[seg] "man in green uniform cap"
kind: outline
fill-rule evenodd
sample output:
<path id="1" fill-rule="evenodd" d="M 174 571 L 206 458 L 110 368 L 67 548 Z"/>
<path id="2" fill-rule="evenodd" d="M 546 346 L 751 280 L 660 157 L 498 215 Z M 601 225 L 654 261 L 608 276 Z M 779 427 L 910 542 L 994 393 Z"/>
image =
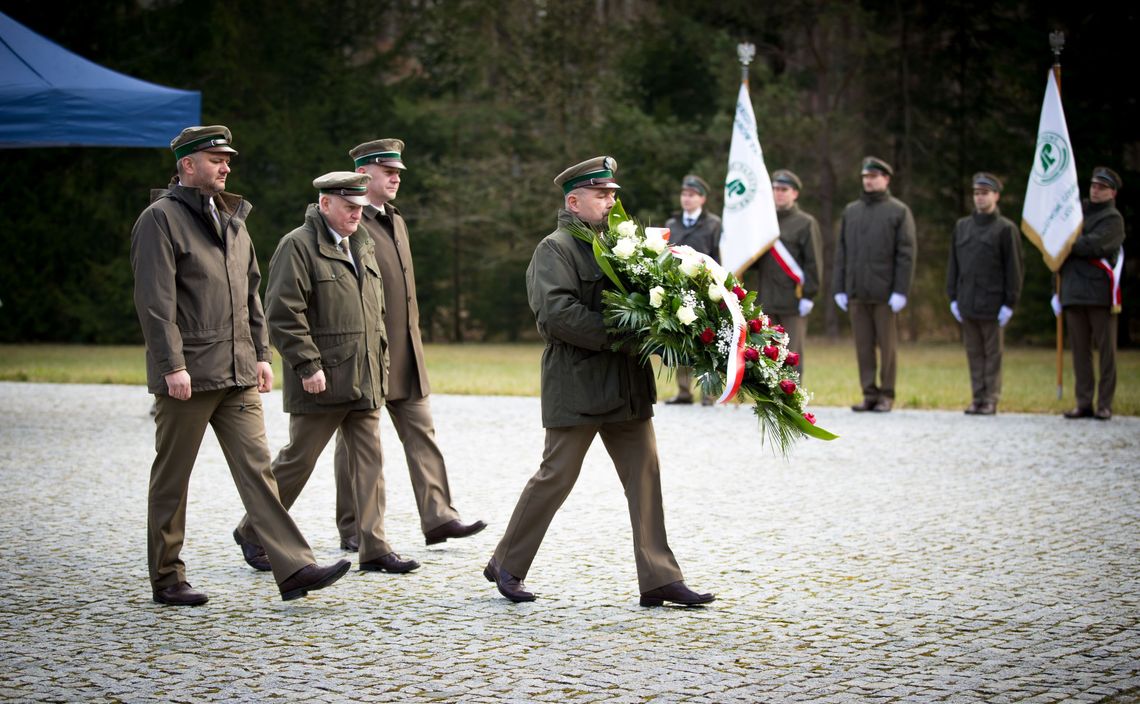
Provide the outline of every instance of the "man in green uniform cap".
<path id="1" fill-rule="evenodd" d="M 587 450 L 599 434 L 623 484 L 629 509 L 642 606 L 659 606 L 665 601 L 690 605 L 710 603 L 715 597 L 688 589 L 668 543 L 664 524 L 659 463 L 652 418 L 656 397 L 653 370 L 635 355 L 615 352 L 602 315 L 602 293 L 608 281 L 594 259 L 591 245 L 574 237 L 574 228 L 603 228 L 615 200 L 617 162 L 605 155 L 571 166 L 554 179 L 565 197 L 556 230 L 538 244 L 526 273 L 528 299 L 536 318 L 538 329 L 545 342 L 541 371 L 542 422 L 547 434 L 541 467 L 524 488 L 506 530 L 483 573 L 507 599 L 516 602 L 536 599 L 523 583 L 549 525 L 576 482 Z"/>
<path id="2" fill-rule="evenodd" d="M 861 174 L 863 190 L 861 197 L 847 205 L 843 214 L 836 248 L 833 283 L 834 299 L 839 308 L 850 313 L 863 397 L 863 401 L 852 406 L 853 411 L 890 412 L 894 401 L 897 366 L 897 314 L 905 307 L 913 276 L 916 247 L 915 223 L 909 207 L 890 193 L 889 186 L 893 173 L 891 166 L 878 157 L 868 156 L 863 161 Z"/>
<path id="3" fill-rule="evenodd" d="M 961 325 L 971 379 L 972 401 L 964 413 L 974 415 L 995 415 L 1001 391 L 1002 330 L 1012 316 L 1020 294 L 1022 279 L 1020 236 L 1014 223 L 1001 215 L 998 205 L 1002 188 L 1002 181 L 993 174 L 981 172 L 973 176 L 973 198 L 976 212 L 957 221 L 952 237 L 947 272 L 947 291 L 951 313 Z"/>
<path id="4" fill-rule="evenodd" d="M 234 149 L 228 128 L 219 125 L 187 127 L 171 142 L 178 172 L 168 189 L 152 191 L 152 204 L 141 213 L 132 232 L 130 257 L 134 274 L 134 299 L 146 346 L 148 389 L 155 395 L 156 457 L 152 465 L 148 501 L 148 559 L 154 602 L 176 605 L 203 605 L 209 598 L 186 582 L 185 566 L 179 557 L 184 538 L 188 482 L 207 424 L 214 429 L 253 527 L 263 536 L 265 568 L 272 569 L 283 599 L 293 599 L 335 583 L 351 565 L 345 559 L 325 568 L 315 565 L 312 551 L 282 503 L 272 474 L 260 396 L 272 389 L 271 352 L 258 290 L 261 279 L 253 245 L 244 223 L 252 207 L 245 199 L 224 191 Z"/>

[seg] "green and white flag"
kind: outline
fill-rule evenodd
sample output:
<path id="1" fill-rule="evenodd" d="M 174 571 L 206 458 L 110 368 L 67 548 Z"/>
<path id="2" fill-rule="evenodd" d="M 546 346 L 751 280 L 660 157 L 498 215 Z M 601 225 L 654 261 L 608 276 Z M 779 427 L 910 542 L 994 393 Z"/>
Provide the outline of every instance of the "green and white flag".
<path id="1" fill-rule="evenodd" d="M 735 273 L 738 277 L 765 252 L 780 235 L 770 180 L 765 166 L 747 83 L 742 82 L 738 96 L 725 187 L 722 236 L 720 246 L 720 263 L 727 270 Z"/>
<path id="2" fill-rule="evenodd" d="M 1073 151 L 1062 106 L 1059 89 L 1054 72 L 1050 70 L 1040 119 L 1036 149 L 1028 183 L 1022 215 L 1021 231 L 1042 253 L 1047 266 L 1054 272 L 1058 270 L 1070 251 L 1073 242 L 1080 233 L 1083 219 L 1078 178 Z"/>

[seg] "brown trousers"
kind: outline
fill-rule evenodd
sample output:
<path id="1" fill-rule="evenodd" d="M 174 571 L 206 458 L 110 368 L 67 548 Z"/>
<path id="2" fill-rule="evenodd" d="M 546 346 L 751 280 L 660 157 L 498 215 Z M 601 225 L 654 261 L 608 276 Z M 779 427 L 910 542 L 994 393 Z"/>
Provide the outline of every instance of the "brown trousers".
<path id="1" fill-rule="evenodd" d="M 571 491 L 580 473 L 584 458 L 595 437 L 600 434 L 625 491 L 633 534 L 633 546 L 640 591 L 645 592 L 684 578 L 667 541 L 661 493 L 660 470 L 652 421 L 648 419 L 547 429 L 544 455 L 539 469 L 524 488 L 505 532 L 493 555 L 504 570 L 521 579 L 526 577 L 551 521 Z"/>
<path id="2" fill-rule="evenodd" d="M 1116 386 L 1116 370 L 1115 359 L 1117 339 L 1118 316 L 1111 313 L 1108 306 L 1069 305 L 1064 307 L 1065 322 L 1072 351 L 1075 381 L 1074 389 L 1077 408 L 1094 409 L 1094 386 L 1096 393 L 1096 410 L 1111 412 Z M 1094 381 L 1093 348 L 1099 350 L 1099 384 Z"/>
<path id="3" fill-rule="evenodd" d="M 1003 331 L 996 319 L 978 319 L 964 318 L 962 324 L 962 334 L 967 356 L 972 392 L 972 398 L 975 403 L 998 403 L 1002 387 L 1002 377 L 1001 368 L 1003 348 Z"/>
<path id="4" fill-rule="evenodd" d="M 386 407 L 403 448 L 420 518 L 422 532 L 427 532 L 460 516 L 452 504 L 445 462 L 436 440 L 429 396 L 387 402 Z M 334 465 L 337 491 L 336 506 L 336 523 L 342 542 L 357 534 L 356 514 L 351 488 L 351 476 L 348 470 L 347 451 L 342 434 L 338 434 L 334 458 Z"/>
<path id="5" fill-rule="evenodd" d="M 807 318 L 794 313 L 787 314 L 773 313 L 768 313 L 772 325 L 782 325 L 789 336 L 788 349 L 800 355 L 800 362 L 796 369 L 800 375 L 801 385 L 804 378 L 804 344 L 807 328 Z"/>
<path id="6" fill-rule="evenodd" d="M 182 401 L 163 395 L 155 395 L 156 457 L 152 465 L 148 497 L 148 559 L 150 579 L 154 590 L 160 590 L 186 580 L 184 564 L 179 557 L 185 534 L 185 518 L 190 477 L 207 425 L 213 427 L 252 527 L 266 539 L 262 543 L 268 555 L 276 581 L 280 583 L 302 568 L 315 562 L 311 549 L 279 498 L 278 487 L 270 467 L 270 457 L 260 396 L 255 388 L 231 388 L 213 391 L 194 391 L 190 399 Z"/>
<path id="7" fill-rule="evenodd" d="M 278 454 L 272 465 L 273 473 L 279 485 L 282 503 L 288 508 L 295 502 L 311 475 L 321 453 L 338 429 L 345 438 L 350 491 L 356 513 L 360 518 L 360 562 L 367 562 L 393 552 L 385 537 L 383 522 L 385 507 L 385 494 L 382 452 L 379 433 L 379 409 L 353 411 L 338 411 L 308 414 L 291 414 L 290 419 L 290 441 Z M 247 517 L 243 519 L 237 528 L 248 541 L 259 542 L 260 531 L 254 534 L 249 533 Z"/>
<path id="8" fill-rule="evenodd" d="M 874 402 L 881 397 L 894 399 L 897 367 L 897 316 L 886 303 L 878 303 L 850 301 L 849 308 L 860 378 L 864 399 Z M 879 380 L 876 384 L 877 371 Z"/>

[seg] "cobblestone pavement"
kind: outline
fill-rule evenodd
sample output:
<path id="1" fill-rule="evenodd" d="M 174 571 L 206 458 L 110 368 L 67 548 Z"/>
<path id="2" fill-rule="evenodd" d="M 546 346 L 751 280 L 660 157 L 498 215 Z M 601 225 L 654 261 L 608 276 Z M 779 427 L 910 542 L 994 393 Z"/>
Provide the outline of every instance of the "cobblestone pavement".
<path id="1" fill-rule="evenodd" d="M 449 461 L 455 503 L 466 519 L 484 518 L 492 525 L 478 536 L 429 548 L 422 543 L 405 466 L 389 422 L 382 424 L 389 492 L 388 534 L 397 550 L 424 563 L 417 573 L 401 576 L 353 571 L 333 588 L 283 603 L 270 576 L 247 568 L 229 534 L 243 511 L 216 442 L 208 435 L 192 480 L 185 559 L 190 581 L 211 596 L 205 607 L 177 608 L 152 604 L 145 563 L 145 500 L 154 440 L 149 398 L 140 387 L 0 384 L 0 663 L 0 699 L 18 701 L 163 701 L 864 702 L 1140 702 L 1140 419 L 1118 417 L 1107 423 L 1013 414 L 981 419 L 957 413 L 904 411 L 882 416 L 816 408 L 821 423 L 843 436 L 834 443 L 802 442 L 786 462 L 762 448 L 749 409 L 658 406 L 657 422 L 669 537 L 690 585 L 719 596 L 708 608 L 639 608 L 628 518 L 619 484 L 599 442 L 592 450 L 578 485 L 556 519 L 527 581 L 540 599 L 532 604 L 509 604 L 480 575 L 524 483 L 536 468 L 543 442 L 537 398 L 434 397 L 439 439 Z M 341 557 L 334 527 L 330 452 L 293 511 L 322 563 Z M 287 440 L 287 420 L 276 392 L 265 397 L 270 444 L 275 450 Z"/>

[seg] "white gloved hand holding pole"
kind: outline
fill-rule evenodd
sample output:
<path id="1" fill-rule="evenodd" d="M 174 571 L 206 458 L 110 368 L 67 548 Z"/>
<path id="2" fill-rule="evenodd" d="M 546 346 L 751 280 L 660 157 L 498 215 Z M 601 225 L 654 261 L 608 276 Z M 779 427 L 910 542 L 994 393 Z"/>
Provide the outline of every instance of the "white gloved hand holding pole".
<path id="1" fill-rule="evenodd" d="M 843 292 L 838 293 L 834 294 L 834 300 L 836 304 L 842 311 L 846 312 L 848 309 L 848 298 L 847 294 Z"/>
<path id="2" fill-rule="evenodd" d="M 950 310 L 953 316 L 960 324 L 963 320 L 959 310 L 958 302 L 954 300 L 950 302 Z"/>

